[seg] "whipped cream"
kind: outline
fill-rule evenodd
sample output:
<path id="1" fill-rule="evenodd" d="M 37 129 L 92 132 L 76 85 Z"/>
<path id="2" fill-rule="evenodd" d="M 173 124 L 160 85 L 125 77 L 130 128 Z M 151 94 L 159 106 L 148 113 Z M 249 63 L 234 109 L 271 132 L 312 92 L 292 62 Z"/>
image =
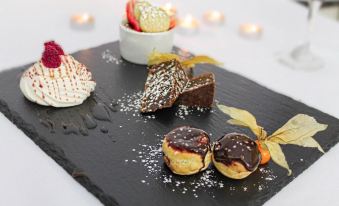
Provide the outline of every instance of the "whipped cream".
<path id="1" fill-rule="evenodd" d="M 91 72 L 82 64 L 69 55 L 61 55 L 61 65 L 57 68 L 46 68 L 41 61 L 37 62 L 24 72 L 20 81 L 20 88 L 22 92 L 27 99 L 40 105 L 58 107 L 69 107 L 82 104 L 85 99 L 90 96 L 90 93 L 95 90 L 96 82 L 92 78 Z"/>

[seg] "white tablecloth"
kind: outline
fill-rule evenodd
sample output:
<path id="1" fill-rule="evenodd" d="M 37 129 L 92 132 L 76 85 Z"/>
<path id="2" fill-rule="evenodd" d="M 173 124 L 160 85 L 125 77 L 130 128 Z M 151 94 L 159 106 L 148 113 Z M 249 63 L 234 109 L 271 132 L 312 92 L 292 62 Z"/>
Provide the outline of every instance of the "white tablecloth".
<path id="1" fill-rule="evenodd" d="M 199 33 L 194 36 L 177 35 L 175 42 L 178 46 L 189 49 L 195 53 L 200 53 L 210 55 L 223 62 L 228 69 L 243 75 L 263 85 L 317 108 L 339 118 L 339 80 L 339 23 L 320 17 L 316 22 L 316 30 L 314 36 L 315 51 L 326 60 L 326 67 L 321 70 L 313 72 L 296 71 L 286 68 L 275 61 L 276 53 L 292 47 L 301 42 L 306 34 L 306 9 L 292 1 L 284 0 L 200 0 L 172 0 L 177 5 L 180 17 L 189 12 L 201 20 L 203 12 L 207 9 L 220 9 L 226 14 L 226 24 L 221 27 L 213 27 L 201 24 Z M 118 0 L 24 0 L 1 0 L 0 5 L 0 70 L 35 61 L 40 57 L 42 50 L 42 43 L 47 40 L 54 39 L 62 44 L 67 53 L 113 41 L 118 39 L 118 24 L 124 12 L 124 1 Z M 102 205 L 99 201 L 89 193 L 9 121 L 4 116 L 0 114 L 0 205 L 42 205 L 46 206 L 57 205 Z M 339 201 L 339 163 L 336 157 L 339 153 L 338 144 L 307 170 L 265 204 L 268 205 L 337 205 Z M 95 29 L 87 32 L 72 30 L 69 25 L 70 17 L 74 12 L 88 11 L 95 16 Z M 238 25 L 245 22 L 256 22 L 264 26 L 264 35 L 260 41 L 248 41 L 238 36 Z"/>

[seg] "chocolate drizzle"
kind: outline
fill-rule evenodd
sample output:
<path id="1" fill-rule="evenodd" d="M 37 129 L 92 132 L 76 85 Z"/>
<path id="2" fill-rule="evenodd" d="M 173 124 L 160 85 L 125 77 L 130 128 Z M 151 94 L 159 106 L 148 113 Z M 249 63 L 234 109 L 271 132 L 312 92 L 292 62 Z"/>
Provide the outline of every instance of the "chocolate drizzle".
<path id="1" fill-rule="evenodd" d="M 256 169 L 260 162 L 261 157 L 256 143 L 244 134 L 232 133 L 227 134 L 218 140 L 214 145 L 213 154 L 215 161 L 223 163 L 226 165 L 230 165 L 234 161 L 241 162 L 247 170 L 252 171 Z"/>
<path id="2" fill-rule="evenodd" d="M 79 130 L 77 126 L 72 123 L 62 123 L 63 131 L 64 134 L 66 135 L 73 134 L 77 135 Z"/>
<path id="3" fill-rule="evenodd" d="M 92 113 L 95 119 L 103 121 L 111 121 L 110 113 L 109 112 L 105 104 L 101 103 L 97 103 L 92 109 Z"/>
<path id="4" fill-rule="evenodd" d="M 177 128 L 172 131 L 166 135 L 165 136 L 166 140 L 171 148 L 181 151 L 186 151 L 194 153 L 201 155 L 204 158 L 209 150 L 210 152 L 210 139 L 207 133 L 202 130 L 194 128 L 187 126 L 183 126 L 178 128 Z"/>
<path id="5" fill-rule="evenodd" d="M 46 127 L 51 133 L 56 133 L 61 127 L 61 131 L 66 135 L 77 135 L 88 136 L 91 130 L 97 129 L 104 134 L 108 134 L 109 130 L 107 125 L 103 125 L 102 122 L 113 124 L 112 120 L 113 108 L 117 112 L 118 102 L 111 100 L 104 100 L 97 98 L 95 94 L 93 94 L 93 97 L 88 98 L 83 104 L 76 107 L 70 108 L 62 108 L 44 107 L 36 111 L 39 118 L 40 123 Z M 111 106 L 107 106 L 108 103 Z"/>
<path id="6" fill-rule="evenodd" d="M 54 122 L 49 119 L 43 120 L 44 119 L 39 119 L 40 123 L 46 127 L 48 128 L 51 133 L 55 133 L 55 126 Z"/>
<path id="7" fill-rule="evenodd" d="M 82 115 L 82 118 L 85 125 L 88 129 L 93 129 L 97 127 L 97 124 L 95 120 L 91 115 L 87 114 L 86 115 Z"/>
<path id="8" fill-rule="evenodd" d="M 103 126 L 103 127 L 100 128 L 100 131 L 105 134 L 108 133 L 108 129 L 107 128 Z"/>

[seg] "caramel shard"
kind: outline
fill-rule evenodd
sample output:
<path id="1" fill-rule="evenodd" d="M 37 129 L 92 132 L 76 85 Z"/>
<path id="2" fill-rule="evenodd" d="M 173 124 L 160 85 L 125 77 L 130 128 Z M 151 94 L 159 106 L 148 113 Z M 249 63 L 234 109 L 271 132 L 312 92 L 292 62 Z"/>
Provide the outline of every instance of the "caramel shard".
<path id="1" fill-rule="evenodd" d="M 159 64 L 153 65 L 149 68 L 148 76 L 146 81 L 143 95 L 141 99 L 141 109 L 140 109 L 142 113 L 153 112 L 160 109 L 172 107 L 172 106 L 179 96 L 183 91 L 187 84 L 189 80 L 179 61 L 174 59 Z"/>
<path id="2" fill-rule="evenodd" d="M 215 77 L 213 73 L 205 73 L 203 74 L 193 78 L 188 82 L 186 87 L 183 91 L 181 95 L 179 97 L 177 101 L 178 104 L 183 105 L 195 107 L 212 107 L 214 101 L 215 89 Z"/>

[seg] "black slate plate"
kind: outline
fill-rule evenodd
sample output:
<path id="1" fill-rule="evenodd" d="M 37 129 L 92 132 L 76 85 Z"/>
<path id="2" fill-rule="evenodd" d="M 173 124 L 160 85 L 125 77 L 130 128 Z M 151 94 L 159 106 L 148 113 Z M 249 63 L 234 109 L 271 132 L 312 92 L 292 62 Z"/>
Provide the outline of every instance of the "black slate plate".
<path id="1" fill-rule="evenodd" d="M 247 130 L 225 124 L 227 117 L 215 108 L 210 111 L 189 109 L 178 107 L 164 110 L 148 116 L 140 115 L 136 110 L 135 105 L 146 78 L 146 68 L 121 61 L 117 42 L 74 53 L 74 57 L 91 69 L 98 84 L 96 92 L 81 106 L 63 109 L 55 109 L 34 104 L 26 100 L 22 95 L 18 87 L 20 75 L 29 65 L 6 71 L 0 74 L 0 110 L 50 156 L 78 181 L 106 205 L 197 205 L 261 205 L 317 160 L 322 154 L 316 150 L 294 146 L 284 146 L 283 148 L 293 173 L 289 178 L 284 170 L 271 162 L 258 170 L 246 179 L 235 181 L 222 176 L 212 166 L 205 172 L 187 177 L 173 175 L 163 164 L 161 151 L 159 150 L 162 136 L 173 128 L 183 125 L 189 125 L 203 129 L 212 134 L 213 140 L 226 133 L 235 131 L 244 132 L 253 137 Z M 202 65 L 196 67 L 195 72 L 210 71 L 216 74 L 217 88 L 216 99 L 224 104 L 248 110 L 256 116 L 259 123 L 270 133 L 274 131 L 296 114 L 303 113 L 316 117 L 319 122 L 329 124 L 328 129 L 315 136 L 326 152 L 339 141 L 339 120 L 285 96 L 274 92 L 256 83 L 241 76 L 213 66 Z M 86 129 L 82 117 L 87 114 L 93 115 L 93 110 L 100 111 L 107 121 L 94 120 L 98 123 L 96 129 Z M 117 100 L 118 106 L 114 105 Z"/>

